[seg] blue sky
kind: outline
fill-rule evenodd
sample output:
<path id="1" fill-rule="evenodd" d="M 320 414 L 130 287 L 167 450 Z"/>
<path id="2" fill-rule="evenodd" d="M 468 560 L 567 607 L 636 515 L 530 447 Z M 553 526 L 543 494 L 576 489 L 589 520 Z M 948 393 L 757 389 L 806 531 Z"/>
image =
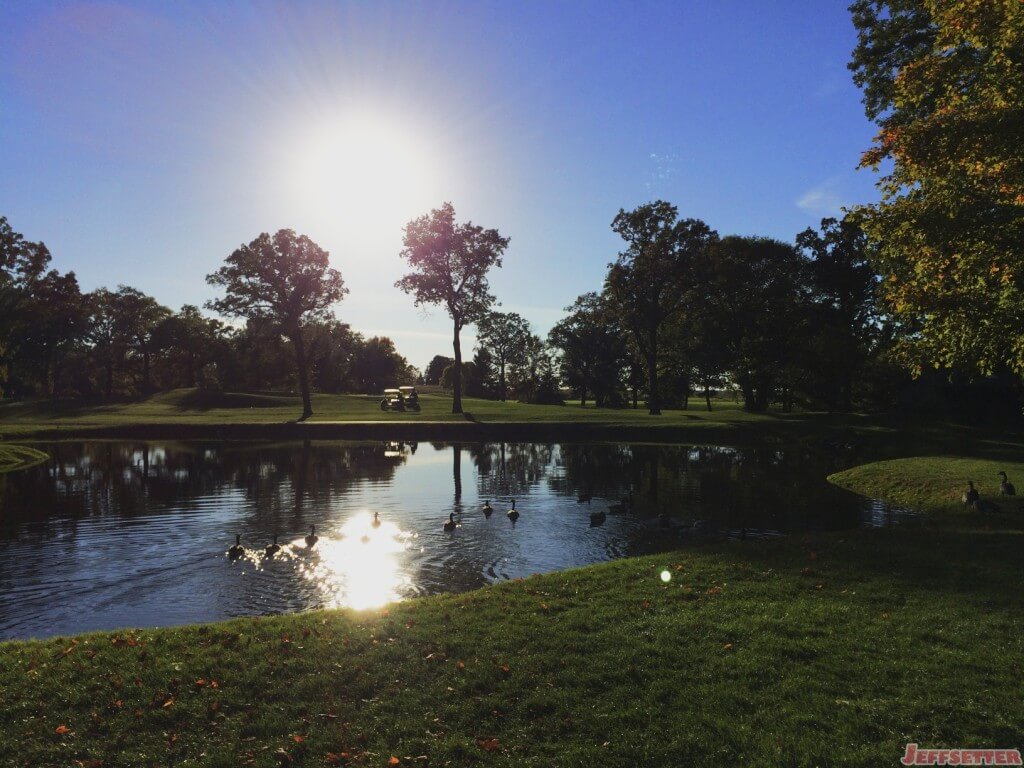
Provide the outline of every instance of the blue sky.
<path id="1" fill-rule="evenodd" d="M 174 308 L 214 296 L 204 280 L 238 244 L 285 226 L 306 233 L 328 250 L 351 290 L 336 313 L 362 333 L 390 335 L 410 361 L 422 367 L 434 353 L 450 354 L 450 329 L 441 309 L 425 315 L 392 285 L 401 274 L 401 225 L 449 199 L 459 215 L 512 237 L 504 265 L 491 282 L 505 311 L 519 311 L 543 334 L 580 292 L 597 289 L 620 244 L 608 226 L 618 209 L 661 197 L 725 234 L 760 234 L 787 240 L 844 206 L 877 199 L 872 172 L 854 170 L 873 135 L 845 66 L 856 39 L 844 0 L 663 3 L 531 2 L 461 3 L 218 3 L 16 2 L 0 6 L 0 213 L 29 238 L 46 241 L 59 268 L 76 272 L 85 290 L 127 282 Z"/>

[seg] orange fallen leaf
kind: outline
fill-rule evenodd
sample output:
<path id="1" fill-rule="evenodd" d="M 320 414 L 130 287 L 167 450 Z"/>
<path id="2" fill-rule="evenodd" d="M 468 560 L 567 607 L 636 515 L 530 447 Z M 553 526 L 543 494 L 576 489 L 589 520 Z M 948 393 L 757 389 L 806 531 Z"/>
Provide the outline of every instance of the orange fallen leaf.
<path id="1" fill-rule="evenodd" d="M 727 643 L 723 645 L 723 649 L 727 651 L 731 651 L 733 648 L 733 644 L 731 643 Z"/>
<path id="2" fill-rule="evenodd" d="M 199 687 L 203 687 L 207 685 L 207 681 L 203 678 L 198 678 L 200 679 L 197 679 L 195 684 Z"/>
<path id="3" fill-rule="evenodd" d="M 500 666 L 500 670 L 501 670 L 503 674 L 509 674 L 511 670 L 510 669 L 509 665 L 505 664 L 501 665 Z"/>
<path id="4" fill-rule="evenodd" d="M 394 756 L 391 756 L 388 762 L 389 765 L 396 765 L 400 764 L 400 759 Z"/>
<path id="5" fill-rule="evenodd" d="M 173 696 L 169 696 L 162 705 L 165 709 L 174 705 L 174 698 Z"/>
<path id="6" fill-rule="evenodd" d="M 484 750 L 488 752 L 492 752 L 500 748 L 500 741 L 496 738 L 488 738 L 486 739 L 477 739 L 477 745 Z"/>
<path id="7" fill-rule="evenodd" d="M 721 588 L 716 586 L 709 589 L 708 588 L 707 594 L 712 595 L 716 595 L 721 593 Z"/>
<path id="8" fill-rule="evenodd" d="M 67 725 L 61 724 L 55 729 L 55 733 L 59 735 L 63 735 L 69 732 L 71 730 Z"/>
<path id="9" fill-rule="evenodd" d="M 293 735 L 293 737 L 294 742 L 296 743 L 300 743 L 304 742 L 305 738 L 304 736 L 297 734 Z"/>
<path id="10" fill-rule="evenodd" d="M 457 669 L 461 671 L 465 669 L 466 665 L 464 661 L 459 660 L 456 664 Z"/>

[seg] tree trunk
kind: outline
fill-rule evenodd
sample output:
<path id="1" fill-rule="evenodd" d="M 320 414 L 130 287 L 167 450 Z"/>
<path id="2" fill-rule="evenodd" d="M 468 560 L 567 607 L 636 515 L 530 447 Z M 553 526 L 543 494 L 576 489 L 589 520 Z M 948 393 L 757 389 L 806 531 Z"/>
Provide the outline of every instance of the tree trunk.
<path id="1" fill-rule="evenodd" d="M 150 354 L 148 346 L 143 346 L 143 369 L 142 392 L 143 395 L 148 395 L 151 393 L 150 372 Z"/>
<path id="2" fill-rule="evenodd" d="M 506 361 L 503 356 L 500 361 L 500 396 L 501 402 L 506 402 L 507 396 L 506 369 Z"/>
<path id="3" fill-rule="evenodd" d="M 300 421 L 304 421 L 313 415 L 310 393 L 309 380 L 303 334 L 300 325 L 293 333 L 292 339 L 295 349 L 298 371 L 300 388 L 303 404 L 303 411 Z"/>
<path id="4" fill-rule="evenodd" d="M 586 387 L 581 387 L 580 398 L 580 403 L 581 407 L 585 407 L 586 401 L 586 396 L 587 392 Z"/>
<path id="5" fill-rule="evenodd" d="M 461 504 L 462 494 L 461 465 L 461 444 L 456 444 L 452 446 L 453 456 L 453 469 L 454 495 L 455 505 Z"/>
<path id="6" fill-rule="evenodd" d="M 707 409 L 709 412 L 712 410 L 711 397 L 710 387 L 707 383 L 705 385 L 704 391 Z"/>
<path id="7" fill-rule="evenodd" d="M 194 352 L 189 352 L 188 357 L 188 362 L 186 372 L 186 386 L 191 388 L 196 386 L 195 367 L 196 356 Z"/>
<path id="8" fill-rule="evenodd" d="M 661 415 L 660 402 L 658 386 L 656 343 L 655 334 L 651 334 L 649 350 L 647 354 L 647 362 L 649 389 L 648 395 L 649 415 Z"/>
<path id="9" fill-rule="evenodd" d="M 108 359 L 105 366 L 106 370 L 105 396 L 106 400 L 110 400 L 112 396 L 112 386 L 113 364 L 113 359 Z"/>
<path id="10" fill-rule="evenodd" d="M 455 366 L 453 381 L 453 399 L 452 414 L 463 414 L 462 401 L 462 358 L 460 336 L 460 324 L 456 319 L 453 324 L 454 329 L 453 334 L 453 348 L 455 361 L 454 368 Z"/>

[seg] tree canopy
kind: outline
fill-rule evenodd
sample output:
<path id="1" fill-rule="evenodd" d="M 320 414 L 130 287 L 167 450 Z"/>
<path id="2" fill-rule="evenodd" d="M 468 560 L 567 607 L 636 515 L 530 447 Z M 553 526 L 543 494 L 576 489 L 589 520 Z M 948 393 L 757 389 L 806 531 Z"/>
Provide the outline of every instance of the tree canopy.
<path id="1" fill-rule="evenodd" d="M 329 308 L 341 300 L 347 292 L 340 272 L 329 266 L 329 254 L 305 235 L 297 235 L 293 230 L 282 229 L 272 236 L 264 232 L 247 245 L 242 245 L 226 258 L 225 265 L 207 277 L 207 283 L 224 288 L 225 297 L 207 303 L 208 307 L 224 315 L 251 318 L 268 318 L 293 342 L 303 404 L 303 420 L 312 415 L 308 366 L 305 353 L 304 326 L 308 321 L 329 319 Z"/>
<path id="2" fill-rule="evenodd" d="M 462 359 L 460 333 L 463 328 L 483 317 L 496 300 L 490 291 L 487 275 L 491 267 L 500 267 L 502 256 L 510 241 L 495 229 L 486 229 L 470 222 L 456 223 L 454 206 L 447 202 L 441 207 L 408 223 L 405 228 L 401 254 L 412 270 L 396 282 L 396 287 L 413 296 L 415 305 L 438 305 L 445 308 L 453 322 L 454 375 L 452 413 L 462 413 Z"/>
<path id="3" fill-rule="evenodd" d="M 882 275 L 882 298 L 906 331 L 899 348 L 904 359 L 919 370 L 927 366 L 956 367 L 987 373 L 1007 369 L 1024 374 L 1024 143 L 1024 5 L 1007 0 L 859 0 L 851 6 L 859 38 L 850 67 L 863 90 L 866 113 L 880 126 L 875 145 L 863 154 L 862 166 L 888 169 L 879 182 L 882 201 L 856 210 L 865 230 L 877 245 L 875 264 Z"/>

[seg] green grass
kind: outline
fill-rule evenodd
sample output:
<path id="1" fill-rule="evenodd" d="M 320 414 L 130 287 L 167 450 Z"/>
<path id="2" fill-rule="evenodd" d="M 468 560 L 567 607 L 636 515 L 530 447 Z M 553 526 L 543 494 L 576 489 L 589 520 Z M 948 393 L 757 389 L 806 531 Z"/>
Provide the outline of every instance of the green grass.
<path id="1" fill-rule="evenodd" d="M 45 461 L 48 457 L 46 453 L 32 447 L 0 443 L 0 474 L 23 469 Z"/>
<path id="2" fill-rule="evenodd" d="M 437 393 L 422 396 L 422 412 L 380 412 L 378 395 L 316 395 L 313 399 L 314 415 L 309 423 L 315 425 L 355 423 L 416 425 L 422 423 L 536 426 L 550 430 L 561 426 L 583 425 L 604 430 L 608 439 L 616 438 L 616 430 L 632 430 L 630 440 L 644 436 L 675 441 L 736 442 L 753 439 L 802 440 L 830 440 L 862 447 L 874 456 L 894 456 L 925 452 L 955 452 L 1010 457 L 1024 450 L 1024 436 L 1017 429 L 996 429 L 949 423 L 898 412 L 884 415 L 832 414 L 811 412 L 750 414 L 733 402 L 717 401 L 710 413 L 696 399 L 691 410 L 667 410 L 660 416 L 651 416 L 643 409 L 603 409 L 571 403 L 564 406 L 548 406 L 465 398 L 465 415 L 451 414 L 451 398 Z M 186 389 L 163 393 L 138 401 L 113 403 L 64 401 L 15 402 L 0 405 L 0 433 L 7 438 L 59 433 L 87 436 L 91 430 L 115 427 L 166 427 L 176 425 L 284 425 L 295 421 L 301 410 L 299 398 L 289 395 L 209 393 Z M 468 433 L 458 432 L 460 440 Z"/>
<path id="3" fill-rule="evenodd" d="M 173 629 L 135 630 L 0 645 L 1 732 L 0 763 L 7 765 L 169 765 L 262 766 L 385 765 L 394 756 L 404 765 L 714 766 L 895 765 L 908 740 L 931 746 L 1017 746 L 1024 726 L 1019 673 L 1024 657 L 1024 594 L 1019 555 L 1024 539 L 1020 530 L 953 532 L 922 526 L 764 543 L 735 542 L 542 576 L 463 594 L 413 600 L 373 612 L 318 612 Z M 673 576 L 666 586 L 658 576 L 664 568 Z"/>
<path id="4" fill-rule="evenodd" d="M 884 500 L 890 503 L 933 514 L 978 514 L 965 508 L 960 501 L 968 482 L 972 480 L 982 497 L 994 500 L 1007 512 L 1019 512 L 1024 504 L 1024 499 L 999 498 L 1000 472 L 1004 470 L 1024 495 L 1024 462 L 956 456 L 919 456 L 864 464 L 830 476 L 829 481 L 839 486 L 863 495 Z"/>

